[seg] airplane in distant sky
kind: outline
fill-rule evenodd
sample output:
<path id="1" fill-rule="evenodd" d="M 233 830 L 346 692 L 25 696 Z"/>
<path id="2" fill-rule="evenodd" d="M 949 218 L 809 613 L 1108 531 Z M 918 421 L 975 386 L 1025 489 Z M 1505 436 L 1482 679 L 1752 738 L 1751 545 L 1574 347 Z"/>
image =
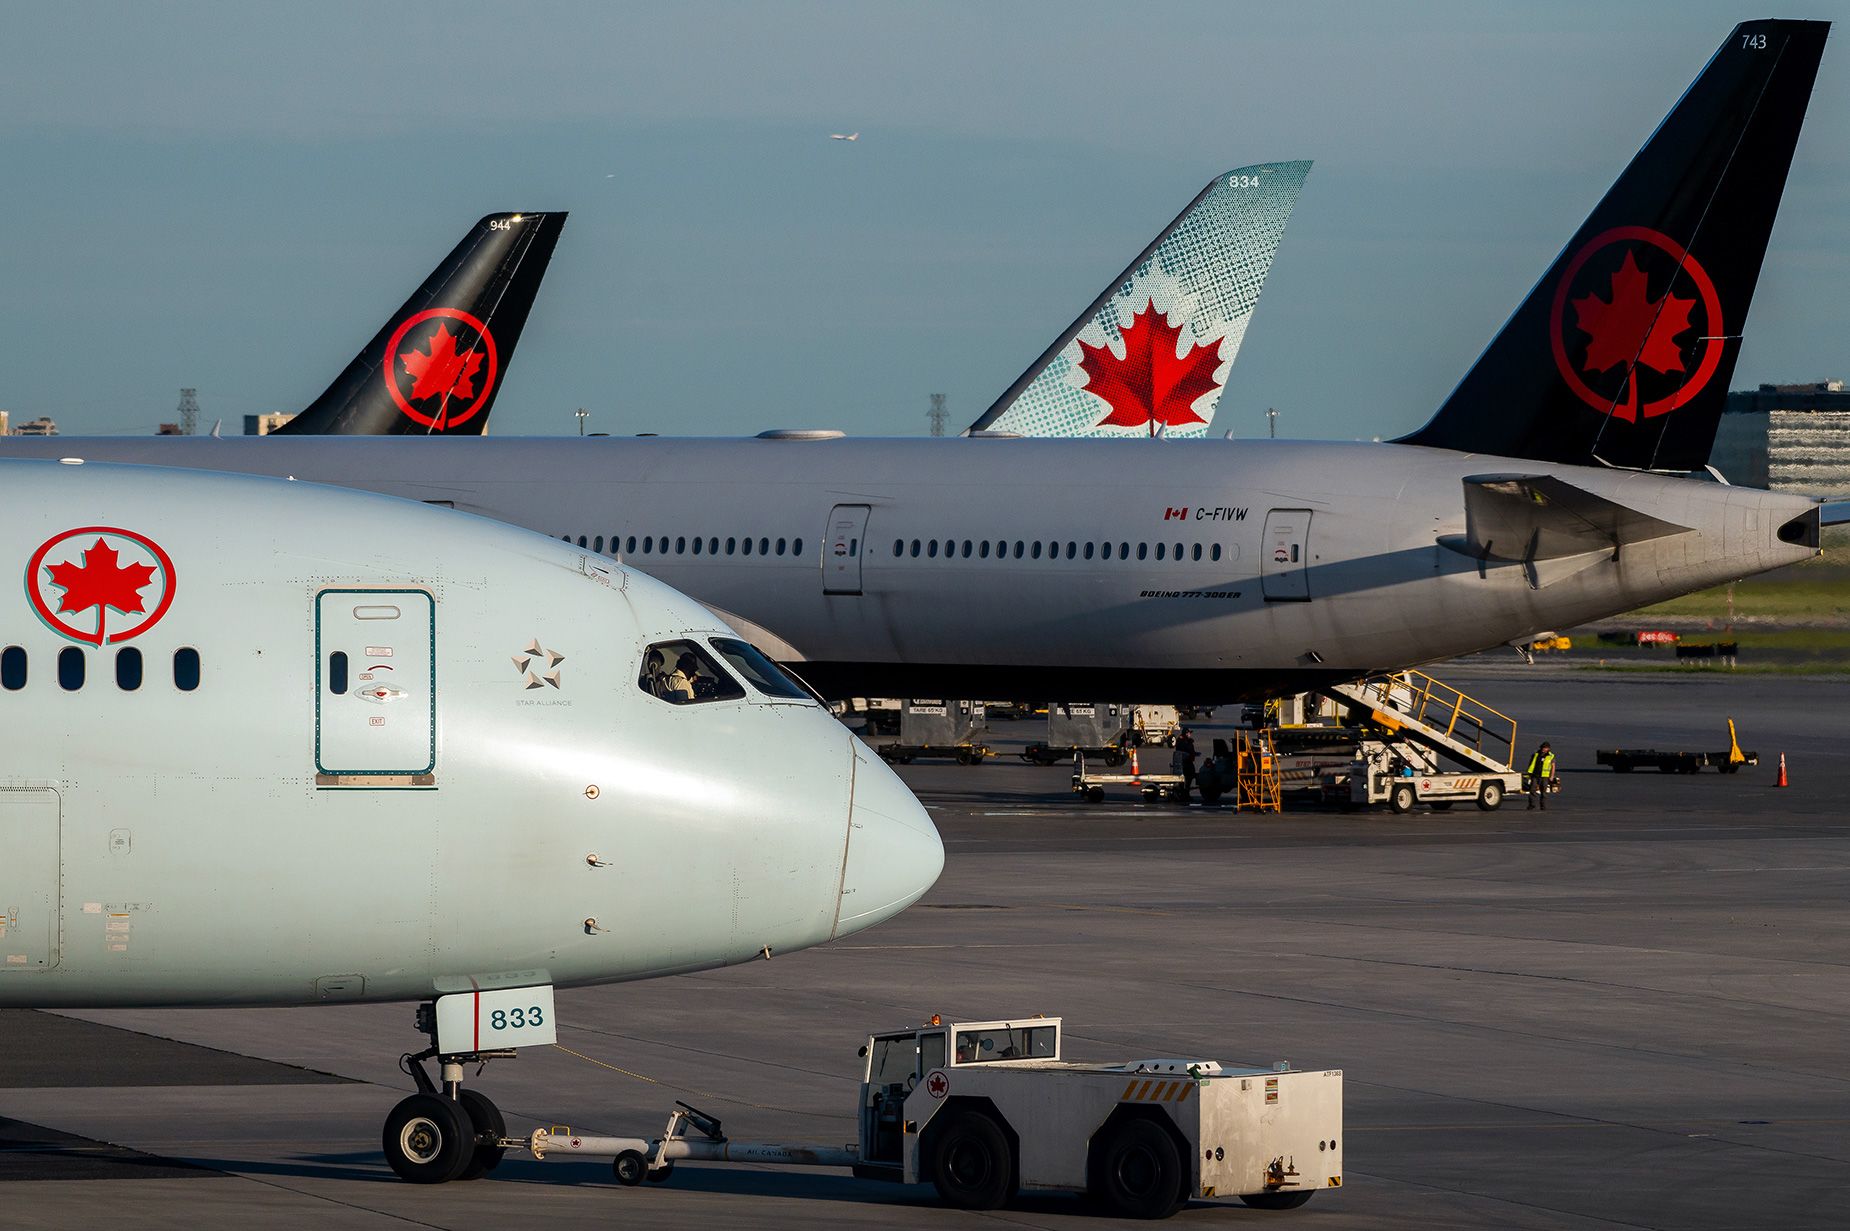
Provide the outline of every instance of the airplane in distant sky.
<path id="1" fill-rule="evenodd" d="M 567 217 L 565 212 L 491 214 L 479 220 L 457 246 L 315 401 L 272 434 L 288 436 L 335 434 L 481 435 Z"/>
<path id="2" fill-rule="evenodd" d="M 847 134 L 831 133 L 829 139 L 839 141 L 854 142 L 859 140 L 860 135 L 859 131 Z"/>
<path id="3" fill-rule="evenodd" d="M 394 1108 L 383 1137 L 389 1162 L 405 1178 L 433 1182 L 487 1169 L 500 1155 L 479 1137 L 503 1131 L 495 1105 L 460 1083 L 466 1057 L 552 1040 L 552 988 L 649 978 L 782 955 L 871 927 L 915 902 L 939 876 L 944 850 L 928 815 L 899 779 L 810 696 L 706 609 L 636 570 L 512 527 L 380 496 L 270 479 L 82 463 L 0 461 L 7 508 L 0 544 L 17 584 L 0 617 L 0 712 L 11 712 L 0 782 L 0 1006 L 44 1008 L 420 1001 L 443 1086 L 412 1065 L 420 1090 Z"/>
<path id="4" fill-rule="evenodd" d="M 1388 444 L 1220 439 L 1137 443 L 996 438 L 851 440 L 829 431 L 772 432 L 755 439 L 483 439 L 479 440 L 102 438 L 83 441 L 90 456 L 305 477 L 450 505 L 568 538 L 591 559 L 616 556 L 711 604 L 826 695 L 1082 698 L 1219 702 L 1287 694 L 1515 642 L 1810 557 L 1846 508 L 1712 481 L 1704 471 L 1826 37 L 1828 22 L 1748 21 L 1732 32 L 1425 427 Z M 1089 390 L 1130 419 L 1168 421 L 1198 400 L 1219 352 L 1183 337 L 1154 337 L 1164 318 L 1152 308 L 1133 328 L 1152 330 L 1146 346 L 1086 351 Z M 0 454 L 44 455 L 74 447 L 71 440 L 4 439 Z"/>

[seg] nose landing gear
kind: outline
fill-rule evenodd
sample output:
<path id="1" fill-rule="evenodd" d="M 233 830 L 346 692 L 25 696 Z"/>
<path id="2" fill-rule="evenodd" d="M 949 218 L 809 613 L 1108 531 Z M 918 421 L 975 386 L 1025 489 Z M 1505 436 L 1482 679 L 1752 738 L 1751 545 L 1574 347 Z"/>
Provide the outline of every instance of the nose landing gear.
<path id="1" fill-rule="evenodd" d="M 419 1006 L 417 1026 L 433 1040 L 423 1052 L 401 1056 L 400 1067 L 417 1085 L 418 1091 L 401 1100 L 386 1118 L 381 1143 L 388 1164 L 400 1178 L 413 1183 L 431 1184 L 479 1178 L 494 1170 L 504 1156 L 505 1120 L 496 1105 L 479 1091 L 462 1089 L 464 1065 L 484 1066 L 489 1059 L 514 1057 L 514 1049 L 448 1054 L 439 1054 L 434 1004 Z M 439 1062 L 442 1086 L 432 1082 L 423 1062 L 434 1057 Z"/>

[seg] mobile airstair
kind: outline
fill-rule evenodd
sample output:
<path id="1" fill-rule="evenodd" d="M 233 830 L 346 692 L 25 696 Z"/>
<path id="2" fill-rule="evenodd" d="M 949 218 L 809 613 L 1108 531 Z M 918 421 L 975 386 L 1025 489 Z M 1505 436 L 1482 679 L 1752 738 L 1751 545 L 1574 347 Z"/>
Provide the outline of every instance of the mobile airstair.
<path id="1" fill-rule="evenodd" d="M 1521 789 L 1521 774 L 1515 770 L 1517 723 L 1513 718 L 1421 672 L 1411 670 L 1328 686 L 1323 690 L 1380 733 L 1379 738 L 1362 740 L 1348 783 L 1351 803 L 1371 805 L 1384 803 L 1401 814 L 1422 802 L 1442 811 L 1458 801 L 1475 801 L 1483 810 L 1495 810 L 1509 792 Z"/>

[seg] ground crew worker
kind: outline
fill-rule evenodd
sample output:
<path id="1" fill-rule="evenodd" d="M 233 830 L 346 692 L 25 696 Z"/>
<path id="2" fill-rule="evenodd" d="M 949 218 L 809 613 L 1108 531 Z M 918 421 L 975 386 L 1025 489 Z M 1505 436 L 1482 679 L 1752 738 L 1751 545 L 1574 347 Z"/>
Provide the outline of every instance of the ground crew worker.
<path id="1" fill-rule="evenodd" d="M 1184 727 L 1179 730 L 1172 756 L 1172 769 L 1183 777 L 1182 798 L 1185 800 L 1189 798 L 1195 784 L 1196 774 L 1197 748 L 1192 734 Z"/>
<path id="2" fill-rule="evenodd" d="M 1531 758 L 1526 773 L 1530 796 L 1527 810 L 1535 810 L 1539 797 L 1541 809 L 1546 811 L 1548 795 L 1557 779 L 1556 760 L 1549 742 L 1543 741 Z"/>

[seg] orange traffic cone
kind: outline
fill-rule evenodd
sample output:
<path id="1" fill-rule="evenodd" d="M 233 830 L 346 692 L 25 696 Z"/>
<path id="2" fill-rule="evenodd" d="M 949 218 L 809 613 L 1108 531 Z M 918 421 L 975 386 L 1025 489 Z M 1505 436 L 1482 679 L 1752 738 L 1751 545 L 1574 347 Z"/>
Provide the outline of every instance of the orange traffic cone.
<path id="1" fill-rule="evenodd" d="M 1774 785 L 1779 788 L 1784 788 L 1789 786 L 1785 754 L 1781 752 L 1780 756 L 1778 776 Z"/>
<path id="2" fill-rule="evenodd" d="M 1131 775 L 1133 782 L 1137 780 L 1140 775 L 1138 752 L 1137 748 L 1133 746 L 1130 763 Z"/>

